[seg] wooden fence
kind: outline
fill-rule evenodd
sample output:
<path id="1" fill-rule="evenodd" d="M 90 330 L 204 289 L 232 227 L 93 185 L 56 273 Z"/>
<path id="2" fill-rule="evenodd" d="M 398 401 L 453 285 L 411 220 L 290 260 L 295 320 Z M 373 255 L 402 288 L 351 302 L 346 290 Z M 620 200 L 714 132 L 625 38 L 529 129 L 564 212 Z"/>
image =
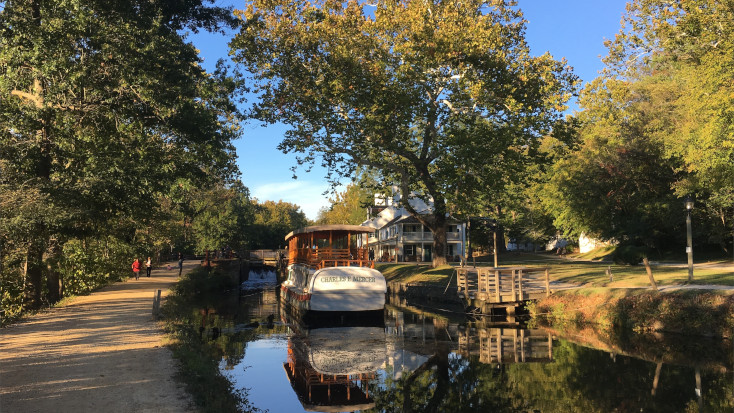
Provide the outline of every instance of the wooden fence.
<path id="1" fill-rule="evenodd" d="M 550 284 L 548 268 L 528 268 L 520 267 L 516 268 L 500 267 L 463 267 L 457 269 L 457 281 L 459 297 L 466 300 L 480 300 L 491 304 L 514 303 L 541 298 L 550 295 Z"/>

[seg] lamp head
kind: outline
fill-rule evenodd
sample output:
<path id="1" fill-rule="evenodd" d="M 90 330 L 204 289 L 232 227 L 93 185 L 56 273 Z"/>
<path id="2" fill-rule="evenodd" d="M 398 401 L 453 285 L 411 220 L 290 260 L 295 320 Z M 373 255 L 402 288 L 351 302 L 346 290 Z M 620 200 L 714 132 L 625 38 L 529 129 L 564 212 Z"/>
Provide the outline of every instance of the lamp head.
<path id="1" fill-rule="evenodd" d="M 685 207 L 687 211 L 691 211 L 692 210 L 694 206 L 694 200 L 689 196 L 691 195 L 687 196 L 684 202 Z"/>

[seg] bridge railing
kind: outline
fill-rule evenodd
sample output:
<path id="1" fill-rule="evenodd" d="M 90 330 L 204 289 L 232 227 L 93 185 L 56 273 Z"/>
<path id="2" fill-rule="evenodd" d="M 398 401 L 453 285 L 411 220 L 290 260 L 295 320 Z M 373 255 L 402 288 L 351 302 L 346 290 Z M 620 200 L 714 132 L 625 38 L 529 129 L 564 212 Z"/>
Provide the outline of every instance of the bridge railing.
<path id="1" fill-rule="evenodd" d="M 509 329 L 495 328 L 483 328 L 476 331 L 461 331 L 458 340 L 460 354 L 467 356 L 478 354 L 480 363 L 495 364 L 539 362 L 548 362 L 553 360 L 552 346 L 553 342 L 550 333 L 540 330 Z"/>
<path id="2" fill-rule="evenodd" d="M 462 267 L 457 269 L 457 292 L 460 297 L 466 299 L 478 299 L 493 303 L 510 303 L 535 299 L 550 295 L 550 284 L 548 268 L 532 268 L 518 267 L 514 268 L 504 267 Z"/>

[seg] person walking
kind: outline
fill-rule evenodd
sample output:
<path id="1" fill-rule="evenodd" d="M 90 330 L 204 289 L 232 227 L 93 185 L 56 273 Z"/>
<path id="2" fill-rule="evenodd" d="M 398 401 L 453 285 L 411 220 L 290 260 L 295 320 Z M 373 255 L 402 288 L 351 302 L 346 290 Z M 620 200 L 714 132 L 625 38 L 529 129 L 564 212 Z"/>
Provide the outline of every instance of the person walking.
<path id="1" fill-rule="evenodd" d="M 146 264 L 146 276 L 149 278 L 151 276 L 152 266 L 151 257 L 148 257 L 145 266 Z"/>
<path id="2" fill-rule="evenodd" d="M 184 260 L 183 255 L 184 254 L 180 253 L 178 255 L 178 259 L 179 277 L 180 277 L 182 273 L 183 262 Z"/>
<path id="3" fill-rule="evenodd" d="M 134 261 L 132 264 L 132 270 L 134 273 L 135 279 L 137 280 L 139 279 L 140 263 L 139 259 L 137 258 L 136 257 Z"/>

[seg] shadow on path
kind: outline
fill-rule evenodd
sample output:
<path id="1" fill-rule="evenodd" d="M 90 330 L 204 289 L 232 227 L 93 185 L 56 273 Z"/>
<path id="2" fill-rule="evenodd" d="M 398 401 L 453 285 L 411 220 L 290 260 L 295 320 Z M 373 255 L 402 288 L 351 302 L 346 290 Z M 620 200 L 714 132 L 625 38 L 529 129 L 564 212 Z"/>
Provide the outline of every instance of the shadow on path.
<path id="1" fill-rule="evenodd" d="M 152 319 L 153 292 L 160 289 L 164 297 L 178 280 L 178 268 L 172 262 L 172 269 L 167 271 L 165 263 L 160 269 L 154 269 L 150 278 L 132 279 L 109 286 L 89 295 L 76 297 L 67 304 L 0 330 L 0 412 L 79 412 L 94 411 L 125 412 L 170 412 L 193 411 L 190 398 L 181 385 L 173 379 L 176 369 L 171 354 L 162 344 L 164 336 L 158 323 Z M 198 261 L 183 262 L 185 273 L 199 265 Z"/>

